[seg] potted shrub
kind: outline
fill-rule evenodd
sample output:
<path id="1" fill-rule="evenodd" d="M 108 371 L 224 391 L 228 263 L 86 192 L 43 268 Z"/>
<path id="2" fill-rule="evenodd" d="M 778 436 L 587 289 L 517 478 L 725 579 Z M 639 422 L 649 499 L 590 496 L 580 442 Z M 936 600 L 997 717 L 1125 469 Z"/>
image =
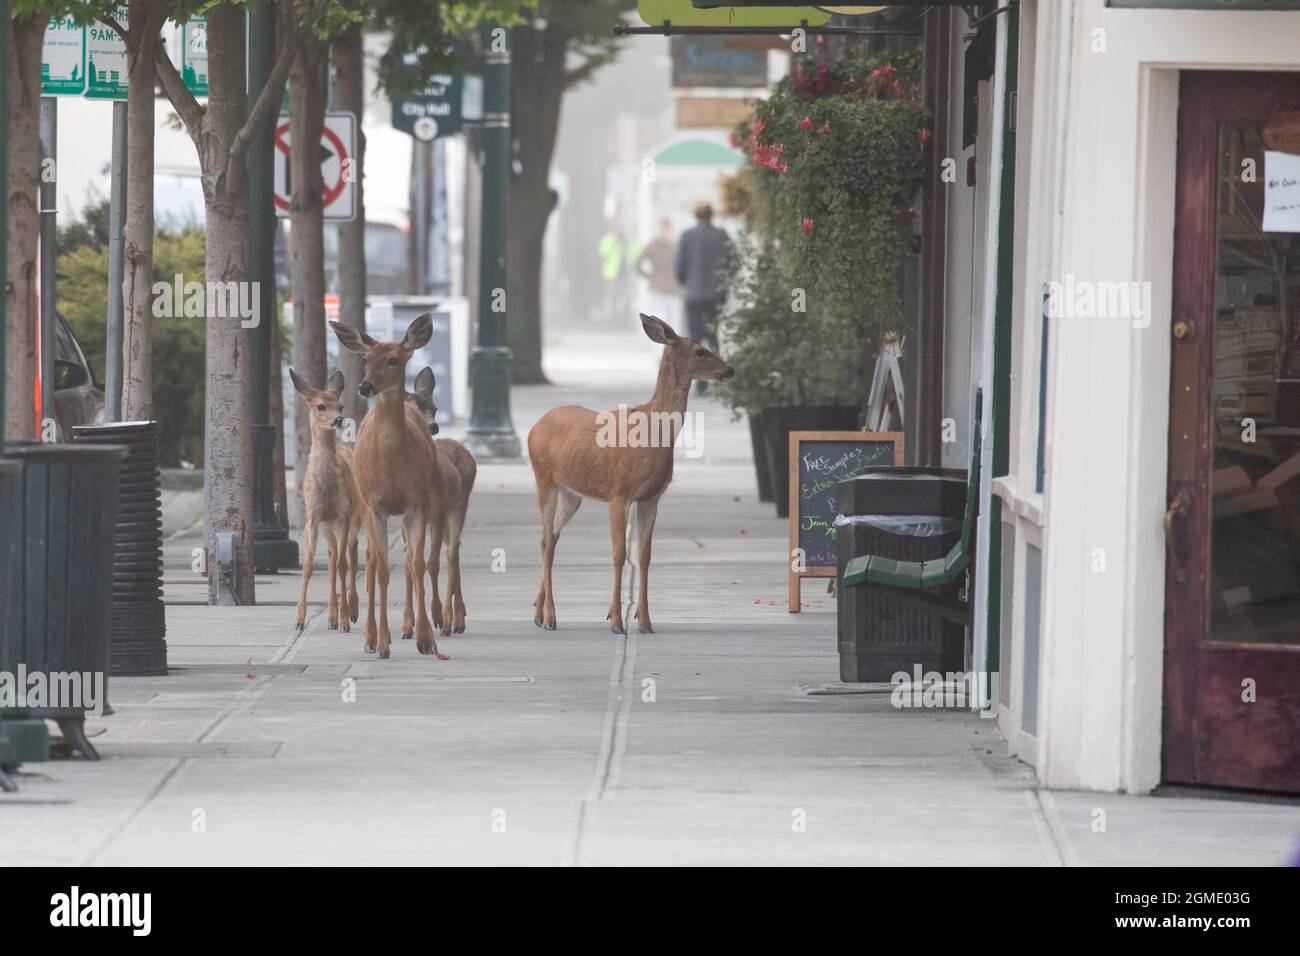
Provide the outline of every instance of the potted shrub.
<path id="1" fill-rule="evenodd" d="M 922 183 L 924 146 L 929 137 L 925 111 L 918 99 L 919 53 L 911 52 L 870 58 L 850 57 L 795 69 L 732 135 L 749 160 L 742 174 L 728 184 L 728 201 L 745 214 L 746 232 L 720 337 L 737 376 L 718 392 L 737 412 L 760 413 L 777 513 L 785 516 L 788 502 L 788 435 L 791 430 L 855 428 L 876 344 L 904 329 L 902 295 L 897 276 L 902 257 L 912 244 L 913 201 Z"/>

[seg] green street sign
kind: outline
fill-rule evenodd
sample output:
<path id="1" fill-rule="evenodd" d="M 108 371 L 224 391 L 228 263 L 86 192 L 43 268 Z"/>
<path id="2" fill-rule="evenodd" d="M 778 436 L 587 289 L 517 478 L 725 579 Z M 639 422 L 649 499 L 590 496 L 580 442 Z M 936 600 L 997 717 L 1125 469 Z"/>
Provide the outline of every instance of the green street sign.
<path id="1" fill-rule="evenodd" d="M 208 61 L 206 17 L 202 15 L 194 15 L 181 27 L 181 75 L 186 86 L 197 97 L 208 97 Z"/>
<path id="2" fill-rule="evenodd" d="M 86 28 L 75 24 L 70 17 L 51 18 L 45 32 L 41 68 L 41 96 L 81 96 L 86 90 Z"/>
<path id="3" fill-rule="evenodd" d="M 459 132 L 462 128 L 462 103 L 464 79 L 460 72 L 446 72 L 432 77 L 424 90 L 414 94 L 394 97 L 392 101 L 392 124 L 395 129 L 406 132 L 424 143 Z M 414 67 L 427 53 L 427 48 L 422 48 L 402 54 L 403 66 Z"/>
<path id="4" fill-rule="evenodd" d="M 117 32 L 109 25 L 96 21 L 87 28 L 87 87 L 85 95 L 87 99 L 126 100 L 128 87 L 128 65 L 126 45 Z M 127 11 L 123 5 L 114 9 L 114 18 L 120 23 L 126 23 Z"/>
<path id="5" fill-rule="evenodd" d="M 649 26 L 658 27 L 670 22 L 673 27 L 797 27 L 805 20 L 810 27 L 819 27 L 829 22 L 832 12 L 813 5 L 792 5 L 779 7 L 751 7 L 717 6 L 706 8 L 698 8 L 693 0 L 638 0 L 638 11 L 642 20 Z"/>

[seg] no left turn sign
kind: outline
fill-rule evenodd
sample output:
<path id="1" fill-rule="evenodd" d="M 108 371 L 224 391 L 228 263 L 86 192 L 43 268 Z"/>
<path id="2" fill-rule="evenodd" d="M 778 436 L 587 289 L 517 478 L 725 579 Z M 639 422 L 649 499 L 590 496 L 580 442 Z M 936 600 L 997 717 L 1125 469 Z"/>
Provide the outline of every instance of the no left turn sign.
<path id="1" fill-rule="evenodd" d="M 326 113 L 319 149 L 323 189 L 323 210 L 325 219 L 339 221 L 352 220 L 356 215 L 355 162 L 356 122 L 354 114 L 347 112 Z M 278 218 L 288 218 L 293 187 L 290 164 L 290 125 L 288 117 L 281 117 L 275 131 L 274 202 Z"/>

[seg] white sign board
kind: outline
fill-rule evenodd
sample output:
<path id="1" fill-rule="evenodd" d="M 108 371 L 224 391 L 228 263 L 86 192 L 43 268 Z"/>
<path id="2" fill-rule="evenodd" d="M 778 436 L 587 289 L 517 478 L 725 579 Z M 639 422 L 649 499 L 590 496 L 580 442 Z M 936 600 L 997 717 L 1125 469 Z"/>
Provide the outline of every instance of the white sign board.
<path id="1" fill-rule="evenodd" d="M 1300 155 L 1267 150 L 1265 154 L 1264 173 L 1265 187 L 1262 231 L 1278 233 L 1300 233 Z"/>
<path id="2" fill-rule="evenodd" d="M 86 28 L 74 23 L 71 17 L 50 19 L 45 32 L 41 65 L 42 96 L 81 95 L 86 91 Z"/>
<path id="3" fill-rule="evenodd" d="M 323 188 L 324 219 L 344 222 L 356 217 L 356 151 L 356 117 L 351 112 L 331 112 L 326 114 L 319 148 Z M 290 122 L 288 116 L 281 116 L 275 130 L 274 201 L 278 218 L 289 218 L 292 187 L 290 160 Z"/>

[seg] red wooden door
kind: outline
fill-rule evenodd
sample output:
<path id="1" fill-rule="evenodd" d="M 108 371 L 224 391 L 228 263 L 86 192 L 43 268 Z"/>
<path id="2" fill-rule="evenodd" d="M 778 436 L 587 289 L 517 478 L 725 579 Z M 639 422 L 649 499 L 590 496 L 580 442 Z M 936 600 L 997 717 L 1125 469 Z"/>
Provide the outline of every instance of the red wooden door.
<path id="1" fill-rule="evenodd" d="M 1182 75 L 1179 115 L 1168 481 L 1163 767 L 1165 781 L 1300 793 L 1300 233 L 1263 230 L 1268 176 L 1284 178 L 1288 154 L 1270 150 L 1270 144 L 1300 151 L 1285 130 L 1300 123 L 1300 73 L 1187 72 Z"/>

